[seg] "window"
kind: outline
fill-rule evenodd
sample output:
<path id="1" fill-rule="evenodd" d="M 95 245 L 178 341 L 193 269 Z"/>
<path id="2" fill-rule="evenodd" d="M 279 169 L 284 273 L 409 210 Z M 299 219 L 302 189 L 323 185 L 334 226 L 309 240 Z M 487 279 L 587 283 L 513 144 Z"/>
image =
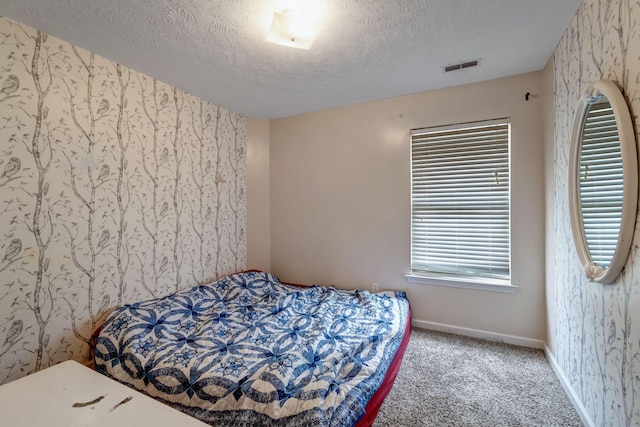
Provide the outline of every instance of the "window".
<path id="1" fill-rule="evenodd" d="M 424 273 L 471 281 L 504 284 L 510 280 L 510 165 L 509 161 L 510 129 L 509 119 L 493 120 L 433 128 L 416 129 L 411 131 L 411 189 L 412 193 L 411 246 L 411 273 Z"/>

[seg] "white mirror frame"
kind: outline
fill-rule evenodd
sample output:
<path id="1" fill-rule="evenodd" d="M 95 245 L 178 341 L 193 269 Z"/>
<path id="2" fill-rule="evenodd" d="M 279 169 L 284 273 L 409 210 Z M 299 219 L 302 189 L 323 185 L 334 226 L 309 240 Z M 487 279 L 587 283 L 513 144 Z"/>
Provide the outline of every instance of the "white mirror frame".
<path id="1" fill-rule="evenodd" d="M 628 106 L 620 90 L 614 81 L 607 80 L 598 80 L 587 87 L 578 105 L 574 121 L 570 153 L 569 168 L 569 201 L 572 233 L 579 259 L 586 275 L 590 280 L 605 284 L 610 284 L 616 280 L 623 268 L 629 253 L 632 242 L 636 219 L 638 183 L 637 154 L 634 128 Z M 609 266 L 605 268 L 593 262 L 586 240 L 583 223 L 579 188 L 580 158 L 583 128 L 589 108 L 594 103 L 603 96 L 607 97 L 612 107 L 616 120 L 621 148 L 623 168 L 623 201 L 620 231 L 615 251 Z"/>

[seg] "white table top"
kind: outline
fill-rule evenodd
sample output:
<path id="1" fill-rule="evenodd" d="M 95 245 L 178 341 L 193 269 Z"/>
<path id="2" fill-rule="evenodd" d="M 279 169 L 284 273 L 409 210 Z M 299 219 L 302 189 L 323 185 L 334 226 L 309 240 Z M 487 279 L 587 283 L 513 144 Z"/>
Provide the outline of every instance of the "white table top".
<path id="1" fill-rule="evenodd" d="M 0 426 L 5 427 L 105 427 L 149 426 L 158 427 L 206 427 L 207 425 L 197 420 L 73 361 L 67 361 L 4 385 L 0 387 Z M 100 402 L 81 407 L 72 407 L 76 403 L 84 403 L 92 401 L 101 396 L 105 396 Z M 113 409 L 118 403 L 131 396 L 129 401 Z"/>

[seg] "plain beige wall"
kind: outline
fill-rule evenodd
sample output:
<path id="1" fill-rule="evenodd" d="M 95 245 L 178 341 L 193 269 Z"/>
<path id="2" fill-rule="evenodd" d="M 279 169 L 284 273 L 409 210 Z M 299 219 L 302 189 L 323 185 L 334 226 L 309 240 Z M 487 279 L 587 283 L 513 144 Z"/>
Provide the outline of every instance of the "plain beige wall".
<path id="1" fill-rule="evenodd" d="M 539 340 L 543 340 L 545 332 L 544 296 L 544 169 L 541 96 L 542 74 L 538 72 L 512 77 L 274 120 L 270 122 L 270 173 L 271 261 L 272 272 L 287 281 L 369 289 L 373 281 L 380 283 L 381 289 L 407 290 L 415 319 Z M 404 276 L 410 266 L 410 163 L 409 130 L 415 128 L 497 118 L 512 117 L 512 281 L 520 287 L 516 294 L 508 294 L 406 283 Z M 538 96 L 525 101 L 527 91 Z"/>
<path id="2" fill-rule="evenodd" d="M 546 325 L 556 325 L 555 273 L 555 241 L 554 234 L 555 226 L 554 222 L 555 188 L 555 160 L 554 97 L 554 64 L 552 56 L 542 72 L 543 78 L 542 96 L 543 114 L 542 118 L 544 147 L 545 193 L 545 261 Z M 556 347 L 554 331 L 547 328 L 545 339 L 548 351 L 553 351 Z"/>
<path id="3" fill-rule="evenodd" d="M 270 195 L 269 180 L 269 165 L 270 161 L 269 144 L 269 131 L 270 125 L 269 120 L 247 119 L 247 134 L 246 138 L 247 148 L 247 268 L 271 271 L 270 248 L 270 218 L 269 199 Z"/>

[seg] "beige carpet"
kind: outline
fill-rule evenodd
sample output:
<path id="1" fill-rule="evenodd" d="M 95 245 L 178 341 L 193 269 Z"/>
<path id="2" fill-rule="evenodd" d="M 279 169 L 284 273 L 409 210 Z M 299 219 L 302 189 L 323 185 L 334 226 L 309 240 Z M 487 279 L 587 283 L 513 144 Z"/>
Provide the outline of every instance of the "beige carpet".
<path id="1" fill-rule="evenodd" d="M 393 388 L 382 405 L 373 427 L 420 426 L 534 426 L 582 426 L 581 421 L 546 359 L 543 351 L 421 329 L 413 328 L 411 340 Z"/>

